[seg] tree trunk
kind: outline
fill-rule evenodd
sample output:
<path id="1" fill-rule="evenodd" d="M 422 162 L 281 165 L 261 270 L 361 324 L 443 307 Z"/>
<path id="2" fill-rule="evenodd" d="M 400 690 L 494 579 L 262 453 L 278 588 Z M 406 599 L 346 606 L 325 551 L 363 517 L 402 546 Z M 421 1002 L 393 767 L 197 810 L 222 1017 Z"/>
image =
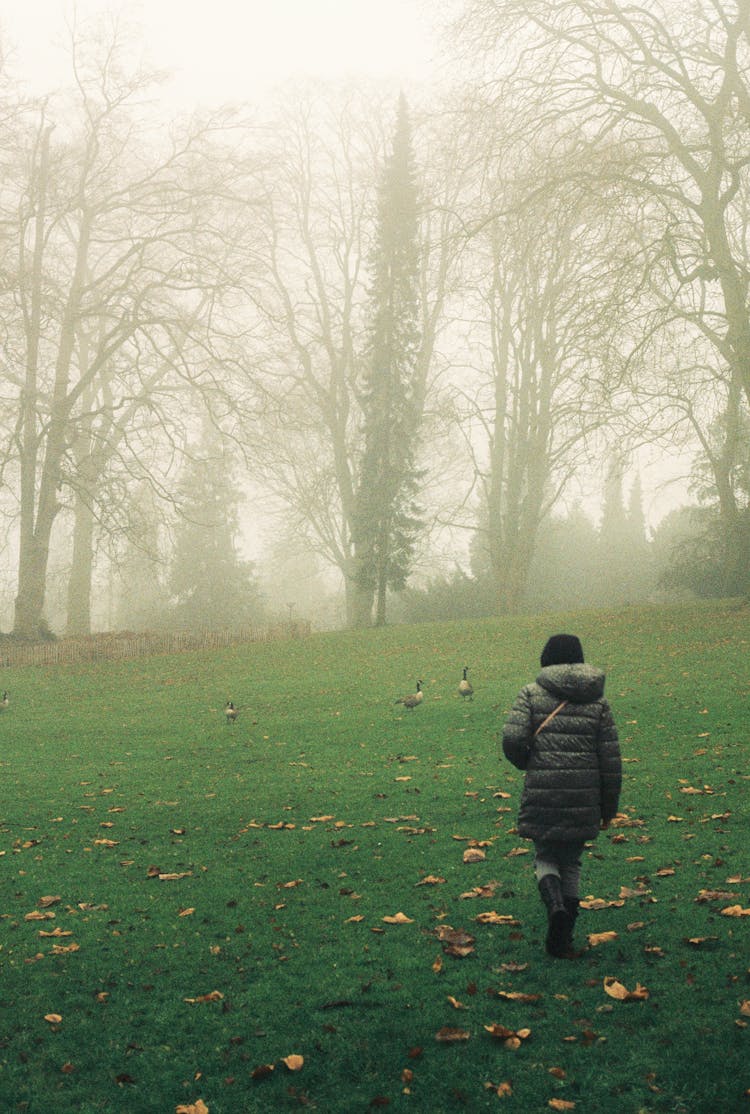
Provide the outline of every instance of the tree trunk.
<path id="1" fill-rule="evenodd" d="M 93 560 L 94 517 L 90 507 L 81 497 L 77 495 L 75 509 L 72 562 L 67 593 L 67 613 L 66 634 L 70 637 L 84 636 L 91 633 L 91 595 Z"/>

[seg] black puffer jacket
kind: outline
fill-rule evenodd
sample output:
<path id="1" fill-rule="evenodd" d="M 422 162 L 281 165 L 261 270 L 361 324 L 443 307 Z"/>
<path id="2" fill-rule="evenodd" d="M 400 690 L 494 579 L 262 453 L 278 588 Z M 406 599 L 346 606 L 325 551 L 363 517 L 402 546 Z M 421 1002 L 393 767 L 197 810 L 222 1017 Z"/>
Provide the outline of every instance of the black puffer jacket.
<path id="1" fill-rule="evenodd" d="M 587 663 L 548 666 L 541 671 L 536 681 L 521 690 L 508 716 L 503 733 L 503 750 L 510 763 L 527 772 L 519 812 L 518 831 L 521 836 L 546 842 L 581 842 L 595 838 L 602 820 L 608 821 L 616 816 L 621 786 L 621 762 L 617 732 L 609 705 L 603 695 L 605 678 L 603 672 Z M 562 701 L 569 702 L 534 739 L 534 732 Z"/>

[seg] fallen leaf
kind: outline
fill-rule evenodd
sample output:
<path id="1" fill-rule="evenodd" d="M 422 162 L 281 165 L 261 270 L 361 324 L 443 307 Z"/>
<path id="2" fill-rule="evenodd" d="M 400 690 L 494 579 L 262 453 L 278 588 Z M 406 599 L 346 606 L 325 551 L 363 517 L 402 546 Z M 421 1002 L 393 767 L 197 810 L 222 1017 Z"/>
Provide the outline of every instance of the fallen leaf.
<path id="1" fill-rule="evenodd" d="M 282 1059 L 282 1061 L 288 1069 L 290 1071 L 295 1072 L 301 1070 L 304 1064 L 304 1058 L 300 1055 L 292 1054 Z"/>
<path id="2" fill-rule="evenodd" d="M 471 1035 L 469 1031 L 444 1025 L 435 1035 L 435 1039 L 439 1042 L 450 1043 L 465 1041 L 469 1040 Z"/>
<path id="3" fill-rule="evenodd" d="M 617 1000 L 625 1002 L 629 1001 L 646 1000 L 649 996 L 649 991 L 638 982 L 634 990 L 630 991 L 621 983 L 615 978 L 611 976 L 607 976 L 604 980 L 604 990 L 611 997 Z"/>
<path id="4" fill-rule="evenodd" d="M 467 1009 L 467 1007 L 457 999 L 449 994 L 447 997 L 448 1002 L 452 1005 L 454 1009 L 461 1010 Z"/>
<path id="5" fill-rule="evenodd" d="M 50 1024 L 60 1024 L 63 1019 L 61 1015 L 54 1013 L 50 1013 L 44 1016 L 44 1020 Z"/>
<path id="6" fill-rule="evenodd" d="M 744 909 L 741 905 L 738 904 L 730 906 L 720 910 L 721 915 L 729 917 L 745 917 L 750 916 L 750 908 Z"/>
<path id="7" fill-rule="evenodd" d="M 562 1111 L 573 1110 L 575 1107 L 575 1102 L 558 1098 L 553 1098 L 548 1101 L 548 1106 L 555 1110 Z"/>
<path id="8" fill-rule="evenodd" d="M 536 993 L 533 994 L 520 992 L 514 992 L 501 990 L 497 992 L 499 997 L 504 1000 L 515 1001 L 527 1004 L 535 1003 L 541 999 L 543 995 Z"/>
<path id="9" fill-rule="evenodd" d="M 488 1082 L 484 1083 L 485 1090 L 493 1091 L 499 1098 L 509 1097 L 513 1094 L 511 1082 L 505 1081 L 499 1084 Z"/>
<path id="10" fill-rule="evenodd" d="M 223 1000 L 224 996 L 220 991 L 216 990 L 194 998 L 187 998 L 183 999 L 186 1003 L 193 1004 L 217 1001 Z"/>
<path id="11" fill-rule="evenodd" d="M 179 1105 L 175 1108 L 175 1114 L 209 1114 L 209 1107 L 199 1098 L 195 1104 Z"/>
<path id="12" fill-rule="evenodd" d="M 502 1041 L 504 1046 L 511 1050 L 517 1050 L 521 1045 L 531 1034 L 531 1030 L 527 1028 L 520 1029 L 515 1031 L 497 1023 L 484 1026 L 485 1030 L 494 1038 Z"/>
<path id="13" fill-rule="evenodd" d="M 486 855 L 484 851 L 477 847 L 468 847 L 463 854 L 463 863 L 471 863 L 483 861 L 486 859 Z"/>
<path id="14" fill-rule="evenodd" d="M 398 912 L 392 916 L 384 916 L 382 919 L 384 923 L 393 924 L 410 924 L 415 922 L 402 912 Z"/>
<path id="15" fill-rule="evenodd" d="M 475 917 L 476 922 L 482 924 L 495 924 L 511 926 L 520 926 L 520 921 L 508 914 L 499 914 L 494 911 L 482 912 Z"/>
<path id="16" fill-rule="evenodd" d="M 602 944 L 612 942 L 618 938 L 618 932 L 610 930 L 605 932 L 589 934 L 587 938 L 589 943 L 593 948 Z"/>
<path id="17" fill-rule="evenodd" d="M 428 875 L 422 879 L 422 880 L 415 884 L 417 886 L 445 884 L 446 879 L 442 877 L 432 875 Z"/>
<path id="18" fill-rule="evenodd" d="M 40 908 L 45 909 L 57 904 L 61 902 L 61 897 L 56 895 L 52 896 L 45 896 L 41 897 L 38 903 Z"/>
<path id="19" fill-rule="evenodd" d="M 272 1074 L 275 1069 L 275 1065 L 271 1063 L 256 1066 L 251 1073 L 251 1078 L 257 1080 L 266 1078 Z"/>

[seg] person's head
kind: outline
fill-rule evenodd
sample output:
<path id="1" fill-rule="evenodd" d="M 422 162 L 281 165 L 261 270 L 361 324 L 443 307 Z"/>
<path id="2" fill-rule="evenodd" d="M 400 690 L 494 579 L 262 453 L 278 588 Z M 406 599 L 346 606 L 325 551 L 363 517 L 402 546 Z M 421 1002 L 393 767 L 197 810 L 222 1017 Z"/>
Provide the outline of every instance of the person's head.
<path id="1" fill-rule="evenodd" d="M 541 655 L 541 667 L 545 667 L 553 665 L 583 663 L 584 657 L 581 643 L 577 636 L 568 634 L 558 634 L 550 637 L 545 645 Z"/>

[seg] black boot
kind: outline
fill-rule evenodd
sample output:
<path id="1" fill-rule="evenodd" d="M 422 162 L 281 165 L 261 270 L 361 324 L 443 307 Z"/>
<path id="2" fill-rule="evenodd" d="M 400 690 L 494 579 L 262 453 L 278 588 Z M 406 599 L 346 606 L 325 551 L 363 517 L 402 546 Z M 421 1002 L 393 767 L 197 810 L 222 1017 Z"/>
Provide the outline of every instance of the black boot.
<path id="1" fill-rule="evenodd" d="M 580 898 L 567 895 L 563 895 L 563 901 L 568 917 L 568 936 L 566 942 L 566 950 L 568 954 L 575 955 L 574 948 L 573 935 L 577 918 L 579 912 Z"/>
<path id="2" fill-rule="evenodd" d="M 568 941 L 571 937 L 571 920 L 563 899 L 560 878 L 554 874 L 547 874 L 542 877 L 538 884 L 540 893 L 548 914 L 548 930 L 545 944 L 547 952 L 552 956 L 559 957 L 566 956 L 568 949 Z"/>

